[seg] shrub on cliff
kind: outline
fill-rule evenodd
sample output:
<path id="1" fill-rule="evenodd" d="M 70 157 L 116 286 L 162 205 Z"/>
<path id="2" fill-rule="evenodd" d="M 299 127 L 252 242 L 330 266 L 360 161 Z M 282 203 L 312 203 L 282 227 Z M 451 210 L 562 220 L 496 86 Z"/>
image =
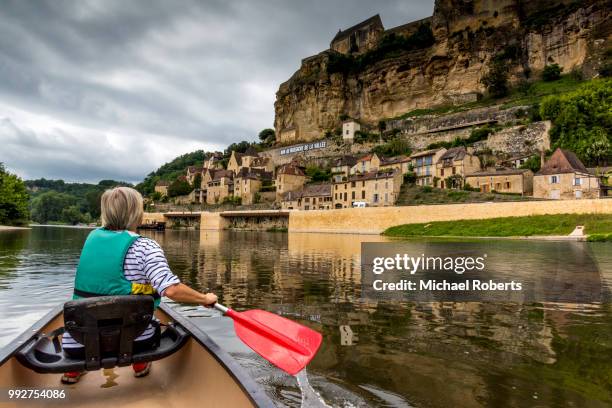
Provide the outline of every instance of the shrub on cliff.
<path id="1" fill-rule="evenodd" d="M 594 80 L 582 86 L 575 91 L 560 95 L 552 95 L 543 99 L 540 106 L 540 113 L 543 119 L 552 121 L 553 125 L 550 132 L 551 140 L 553 148 L 559 147 L 574 151 L 586 165 L 604 164 L 612 159 L 612 80 Z"/>
<path id="2" fill-rule="evenodd" d="M 481 81 L 487 88 L 490 95 L 497 98 L 502 97 L 508 94 L 508 69 L 506 64 L 500 61 L 495 61 L 490 65 L 489 72 L 482 77 Z"/>
<path id="3" fill-rule="evenodd" d="M 555 63 L 556 64 L 546 65 L 544 68 L 542 74 L 542 78 L 543 80 L 548 82 L 553 81 L 560 79 L 563 68 L 559 66 L 559 65 Z"/>

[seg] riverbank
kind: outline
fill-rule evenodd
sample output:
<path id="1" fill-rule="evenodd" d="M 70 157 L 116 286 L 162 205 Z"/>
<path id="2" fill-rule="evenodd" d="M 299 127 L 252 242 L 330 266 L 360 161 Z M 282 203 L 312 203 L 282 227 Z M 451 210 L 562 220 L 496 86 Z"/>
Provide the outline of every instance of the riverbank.
<path id="1" fill-rule="evenodd" d="M 0 225 L 0 231 L 4 231 L 19 230 L 25 230 L 32 229 L 28 227 L 10 226 Z"/>
<path id="2" fill-rule="evenodd" d="M 417 236 L 444 237 L 542 237 L 550 236 L 566 237 L 579 225 L 584 226 L 585 234 L 597 237 L 600 242 L 612 237 L 612 214 L 556 214 L 554 215 L 538 215 L 519 217 L 504 217 L 485 219 L 446 221 L 399 225 L 384 230 L 383 235 L 393 237 L 413 237 Z"/>

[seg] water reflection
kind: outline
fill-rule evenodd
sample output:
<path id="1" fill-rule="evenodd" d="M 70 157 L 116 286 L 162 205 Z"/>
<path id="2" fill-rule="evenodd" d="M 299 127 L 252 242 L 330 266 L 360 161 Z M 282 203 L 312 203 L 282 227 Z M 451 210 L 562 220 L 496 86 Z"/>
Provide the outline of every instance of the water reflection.
<path id="1" fill-rule="evenodd" d="M 600 407 L 612 405 L 612 311 L 609 303 L 569 304 L 552 303 L 538 304 L 467 302 L 429 302 L 423 303 L 365 300 L 361 299 L 360 242 L 385 241 L 383 237 L 328 234 L 294 234 L 224 231 L 220 232 L 167 231 L 146 233 L 162 245 L 172 268 L 185 282 L 203 290 L 215 290 L 224 303 L 237 309 L 261 308 L 287 316 L 322 332 L 325 338 L 321 350 L 308 368 L 310 383 L 328 404 L 335 406 L 466 406 L 574 406 Z M 6 342 L 23 328 L 26 319 L 16 319 L 18 315 L 40 316 L 50 305 L 67 298 L 80 248 L 87 232 L 49 228 L 31 230 L 25 237 L 0 238 L 0 302 L 3 312 L 1 341 Z M 232 322 L 213 311 L 197 307 L 176 305 L 237 358 L 281 406 L 300 406 L 301 397 L 296 379 L 283 374 L 256 356 L 233 335 Z M 483 249 L 505 255 L 522 257 L 531 273 L 559 258 L 560 251 L 570 250 L 579 255 L 588 249 L 598 264 L 604 286 L 609 289 L 612 283 L 612 253 L 608 244 L 576 244 L 570 249 L 538 242 L 495 241 L 481 242 Z M 579 263 L 563 265 L 569 276 L 580 276 Z M 38 298 L 21 299 L 19 293 L 36 293 Z M 428 243 L 413 241 L 415 251 Z M 502 274 L 507 265 L 494 265 Z"/>

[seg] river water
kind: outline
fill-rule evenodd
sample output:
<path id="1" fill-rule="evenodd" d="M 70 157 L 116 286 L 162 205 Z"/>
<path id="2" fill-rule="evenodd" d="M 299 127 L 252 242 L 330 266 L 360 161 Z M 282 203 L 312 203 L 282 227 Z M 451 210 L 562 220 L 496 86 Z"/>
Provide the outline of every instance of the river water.
<path id="1" fill-rule="evenodd" d="M 564 304 L 527 304 L 488 302 L 438 302 L 420 303 L 365 300 L 361 298 L 360 242 L 386 241 L 384 237 L 329 234 L 300 234 L 224 231 L 220 232 L 167 231 L 145 233 L 161 244 L 175 273 L 186 283 L 199 289 L 215 291 L 223 303 L 238 310 L 259 308 L 284 315 L 323 333 L 323 346 L 308 368 L 309 387 L 324 400 L 320 406 L 443 407 L 509 406 L 514 407 L 603 407 L 612 405 L 612 306 L 608 303 Z M 89 229 L 36 227 L 29 231 L 0 231 L 0 346 L 5 345 L 55 305 L 69 298 L 79 252 Z M 255 355 L 234 336 L 231 322 L 213 310 L 174 304 L 184 314 L 190 317 L 240 362 L 261 383 L 278 406 L 300 407 L 303 398 L 296 378 L 284 374 Z M 513 241 L 474 241 L 490 254 L 496 252 L 516 257 L 526 253 L 524 268 L 535 272 L 569 243 Z M 612 287 L 612 245 L 603 243 L 571 243 L 573 251 L 586 251 L 596 261 L 604 288 Z M 422 240 L 412 242 L 422 246 Z"/>

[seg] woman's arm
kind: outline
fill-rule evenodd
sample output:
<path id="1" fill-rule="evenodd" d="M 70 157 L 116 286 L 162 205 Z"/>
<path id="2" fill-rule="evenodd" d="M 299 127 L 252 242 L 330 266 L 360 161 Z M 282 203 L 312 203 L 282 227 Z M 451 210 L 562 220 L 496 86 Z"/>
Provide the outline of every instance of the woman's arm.
<path id="1" fill-rule="evenodd" d="M 188 303 L 197 303 L 207 307 L 212 307 L 217 301 L 218 297 L 212 293 L 201 293 L 182 283 L 178 283 L 167 287 L 162 294 L 177 302 Z"/>

